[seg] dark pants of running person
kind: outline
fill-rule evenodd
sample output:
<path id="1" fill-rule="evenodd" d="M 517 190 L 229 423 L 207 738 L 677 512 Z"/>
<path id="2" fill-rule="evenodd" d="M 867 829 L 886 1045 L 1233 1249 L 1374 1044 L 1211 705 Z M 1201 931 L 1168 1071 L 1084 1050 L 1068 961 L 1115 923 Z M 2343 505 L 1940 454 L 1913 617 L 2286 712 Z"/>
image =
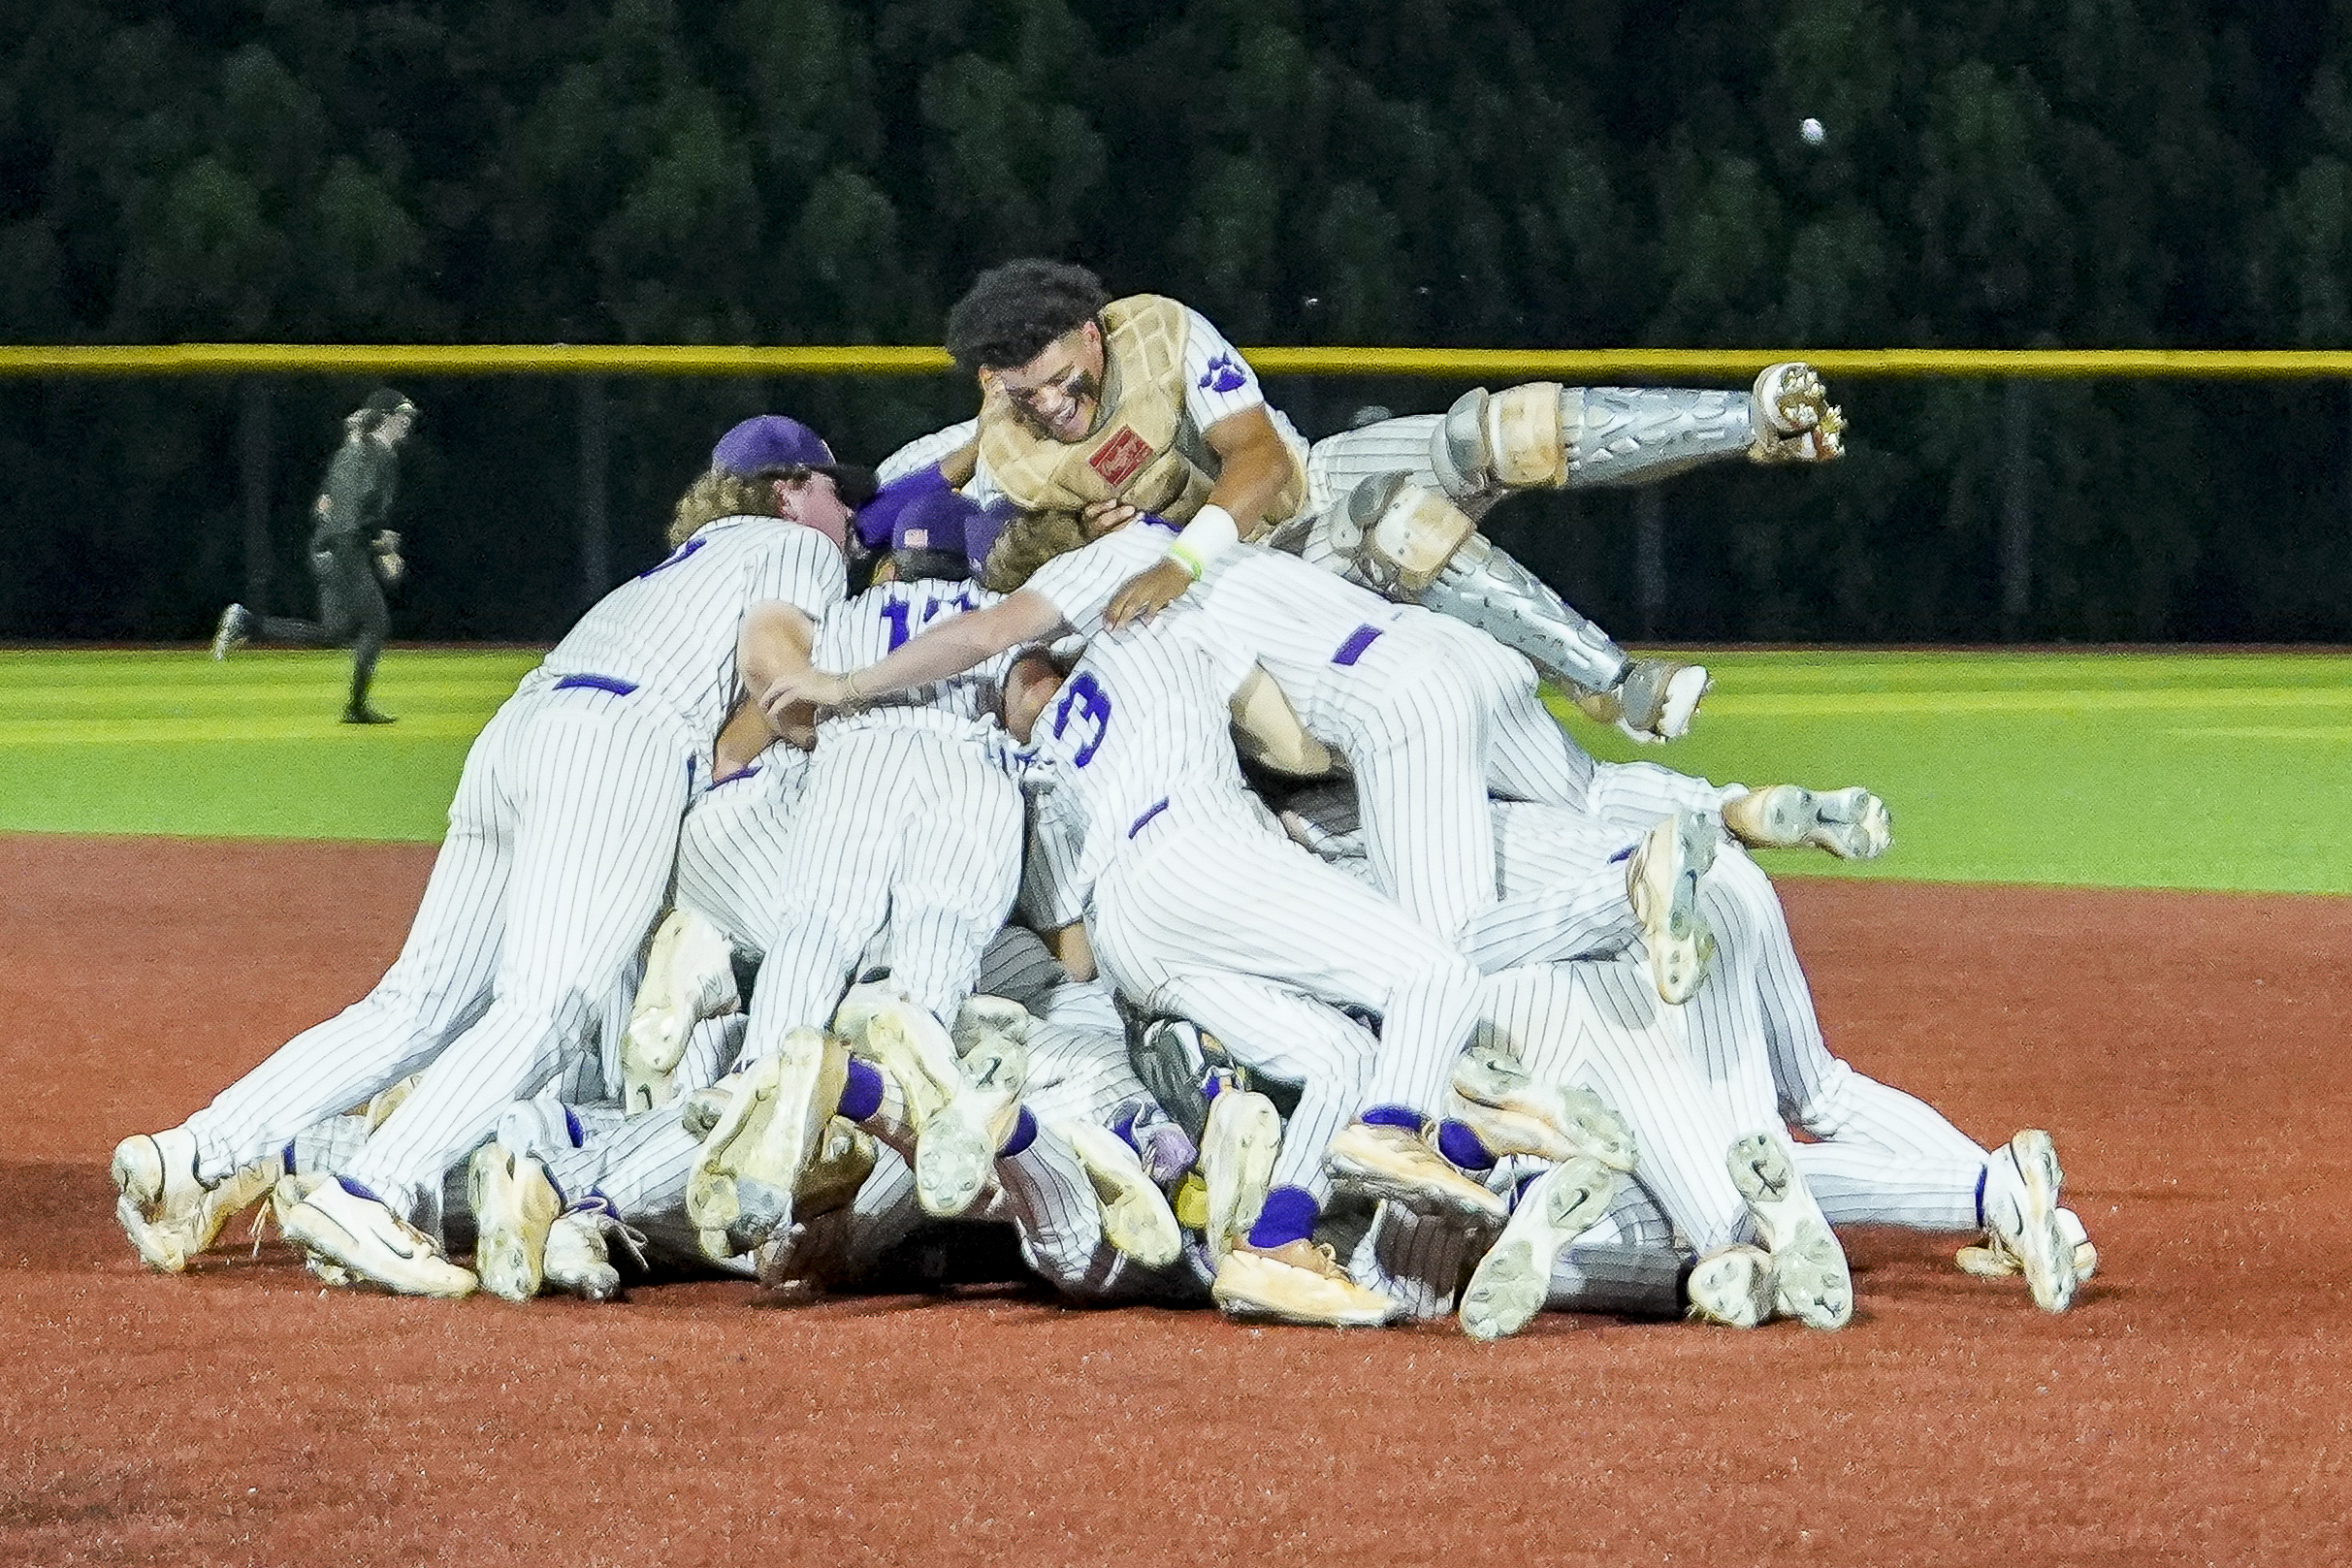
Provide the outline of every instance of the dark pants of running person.
<path id="1" fill-rule="evenodd" d="M 373 672 L 389 631 L 388 607 L 368 553 L 356 548 L 339 547 L 311 553 L 310 560 L 319 593 L 320 619 L 316 621 L 279 617 L 264 618 L 260 630 L 268 641 L 309 647 L 352 647 L 355 659 L 349 706 L 352 711 L 365 710 Z"/>

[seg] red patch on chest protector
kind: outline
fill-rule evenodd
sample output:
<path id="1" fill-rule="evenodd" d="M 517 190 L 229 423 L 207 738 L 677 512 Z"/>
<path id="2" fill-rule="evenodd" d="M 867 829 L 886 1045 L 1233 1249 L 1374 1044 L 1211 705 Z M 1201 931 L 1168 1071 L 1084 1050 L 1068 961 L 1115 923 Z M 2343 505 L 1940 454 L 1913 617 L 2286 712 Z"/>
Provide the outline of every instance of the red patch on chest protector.
<path id="1" fill-rule="evenodd" d="M 1124 485 L 1142 468 L 1151 456 L 1150 445 L 1131 428 L 1123 427 L 1113 434 L 1087 460 L 1088 465 L 1109 485 L 1114 488 Z"/>

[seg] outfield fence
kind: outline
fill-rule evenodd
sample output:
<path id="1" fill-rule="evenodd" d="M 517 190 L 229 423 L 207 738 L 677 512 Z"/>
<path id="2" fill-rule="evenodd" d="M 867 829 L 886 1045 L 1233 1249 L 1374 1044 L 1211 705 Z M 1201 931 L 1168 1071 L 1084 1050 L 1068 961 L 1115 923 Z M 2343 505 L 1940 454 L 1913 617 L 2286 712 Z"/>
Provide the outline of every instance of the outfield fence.
<path id="1" fill-rule="evenodd" d="M 1243 350 L 1306 434 L 1327 434 L 1370 408 L 1441 409 L 1463 387 L 1535 379 L 1738 385 L 1770 362 L 1801 357 L 1820 369 L 1851 419 L 1850 460 L 1814 473 L 1723 465 L 1641 491 L 1526 497 L 1495 513 L 1490 530 L 1598 618 L 1629 637 L 1689 640 L 2352 640 L 2352 352 L 2266 350 L 1622 349 L 1527 350 L 1267 346 Z M 668 505 L 726 423 L 771 405 L 809 418 L 848 456 L 876 459 L 908 437 L 970 413 L 971 392 L 938 348 L 849 345 L 337 345 L 333 344 L 0 345 L 0 458 L 16 482 L 0 493 L 0 639 L 197 637 L 223 600 L 304 608 L 306 509 L 344 413 L 374 380 L 396 380 L 425 406 L 426 420 L 405 461 L 399 515 L 417 575 L 395 618 L 400 634 L 425 638 L 544 637 L 654 553 Z"/>

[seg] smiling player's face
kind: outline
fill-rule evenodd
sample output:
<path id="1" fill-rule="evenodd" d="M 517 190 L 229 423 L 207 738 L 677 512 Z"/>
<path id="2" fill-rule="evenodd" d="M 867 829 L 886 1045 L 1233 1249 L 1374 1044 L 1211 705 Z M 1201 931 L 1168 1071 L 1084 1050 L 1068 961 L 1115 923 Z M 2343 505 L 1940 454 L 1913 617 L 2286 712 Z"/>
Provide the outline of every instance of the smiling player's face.
<path id="1" fill-rule="evenodd" d="M 1001 393 L 1037 432 L 1061 442 L 1078 442 L 1090 432 L 1098 412 L 1105 360 L 1100 328 L 1091 320 L 1054 340 L 1023 366 L 983 372 L 983 387 Z"/>

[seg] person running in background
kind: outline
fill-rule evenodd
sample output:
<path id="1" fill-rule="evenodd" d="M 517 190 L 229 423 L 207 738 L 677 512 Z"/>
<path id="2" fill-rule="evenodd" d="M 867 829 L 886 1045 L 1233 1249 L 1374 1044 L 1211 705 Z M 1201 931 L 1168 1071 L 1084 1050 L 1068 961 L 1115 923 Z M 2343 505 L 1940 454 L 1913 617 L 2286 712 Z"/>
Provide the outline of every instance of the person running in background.
<path id="1" fill-rule="evenodd" d="M 418 410 L 406 398 L 390 388 L 378 388 L 345 420 L 346 439 L 333 457 L 321 492 L 312 507 L 315 522 L 308 556 L 318 587 L 320 620 L 260 616 L 238 602 L 225 608 L 211 649 L 215 660 L 254 638 L 305 647 L 352 647 L 354 664 L 349 699 L 340 720 L 347 723 L 378 724 L 394 721 L 369 705 L 373 671 L 390 628 L 383 588 L 401 580 L 403 570 L 399 535 L 384 527 L 397 487 L 399 447 L 409 433 Z"/>

